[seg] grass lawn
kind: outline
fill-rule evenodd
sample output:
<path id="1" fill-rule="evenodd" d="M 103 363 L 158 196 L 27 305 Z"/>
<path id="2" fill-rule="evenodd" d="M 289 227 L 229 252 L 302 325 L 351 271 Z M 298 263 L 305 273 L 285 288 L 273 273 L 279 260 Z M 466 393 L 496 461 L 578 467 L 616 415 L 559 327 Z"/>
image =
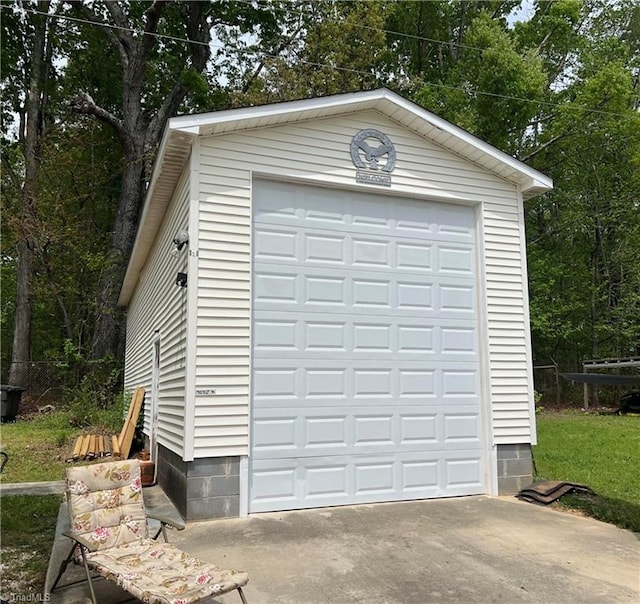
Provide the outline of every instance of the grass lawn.
<path id="1" fill-rule="evenodd" d="M 88 430 L 108 430 L 115 434 L 122 424 L 121 408 L 107 411 L 96 410 L 88 417 L 74 409 L 56 411 L 49 414 L 20 418 L 14 423 L 3 424 L 0 430 L 2 450 L 9 454 L 9 460 L 0 478 L 4 483 L 61 480 L 65 478 L 66 459 L 70 454 L 75 437 Z M 0 597 L 9 602 L 42 597 L 45 577 L 54 537 L 57 517 L 62 495 L 37 496 L 15 495 L 2 496 L 1 507 L 1 580 Z"/>
<path id="2" fill-rule="evenodd" d="M 65 476 L 65 459 L 70 456 L 75 439 L 79 434 L 90 433 L 119 434 L 123 421 L 122 404 L 117 404 L 109 409 L 101 409 L 87 405 L 58 410 L 42 415 L 36 414 L 19 418 L 13 423 L 2 424 L 1 433 L 1 447 L 9 456 L 9 460 L 1 476 L 2 482 L 31 482 L 63 480 Z"/>
<path id="3" fill-rule="evenodd" d="M 537 416 L 538 434 L 538 445 L 533 448 L 538 479 L 563 480 L 585 484 L 595 491 L 596 496 L 578 495 L 563 497 L 558 505 L 572 509 L 578 509 L 593 517 L 640 532 L 640 417 L 588 414 L 572 412 L 546 412 Z"/>
<path id="4" fill-rule="evenodd" d="M 68 414 L 60 412 L 50 415 L 36 416 L 30 419 L 20 419 L 14 423 L 3 424 L 1 430 L 2 448 L 9 456 L 9 460 L 2 474 L 2 481 L 7 483 L 63 480 L 65 475 L 65 459 L 70 453 L 74 437 L 83 431 L 70 425 Z"/>
<path id="5" fill-rule="evenodd" d="M 58 495 L 36 496 L 15 495 L 2 497 L 1 516 L 1 532 L 2 554 L 0 596 L 8 602 L 19 601 L 21 597 L 42 597 L 47 567 L 55 533 L 56 521 L 62 497 Z"/>
<path id="6" fill-rule="evenodd" d="M 596 492 L 595 496 L 564 496 L 555 506 L 577 510 L 594 517 L 640 533 L 640 418 L 564 412 L 546 412 L 538 416 L 538 444 L 533 450 L 539 479 L 565 480 L 586 484 Z M 2 597 L 10 600 L 11 594 L 41 593 L 51 548 L 61 496 L 4 496 L 1 505 L 2 529 Z M 74 438 L 83 429 L 75 427 L 67 412 L 59 411 L 52 414 L 2 425 L 2 448 L 10 454 L 10 460 L 2 474 L 3 482 L 24 482 L 64 479 L 65 459 L 69 454 Z M 121 417 L 117 415 L 110 428 L 114 430 Z"/>

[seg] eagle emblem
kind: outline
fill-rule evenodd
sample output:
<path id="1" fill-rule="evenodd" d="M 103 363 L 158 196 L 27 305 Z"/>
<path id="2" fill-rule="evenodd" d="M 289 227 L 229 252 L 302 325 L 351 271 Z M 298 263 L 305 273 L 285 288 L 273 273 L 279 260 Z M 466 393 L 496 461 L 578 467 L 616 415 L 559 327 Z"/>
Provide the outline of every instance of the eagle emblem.
<path id="1" fill-rule="evenodd" d="M 388 173 L 394 171 L 396 160 L 396 152 L 394 146 L 388 137 L 380 131 L 373 129 L 365 129 L 358 132 L 352 139 L 350 147 L 351 158 L 357 169 L 379 170 Z M 386 162 L 381 166 L 380 164 L 386 155 Z"/>

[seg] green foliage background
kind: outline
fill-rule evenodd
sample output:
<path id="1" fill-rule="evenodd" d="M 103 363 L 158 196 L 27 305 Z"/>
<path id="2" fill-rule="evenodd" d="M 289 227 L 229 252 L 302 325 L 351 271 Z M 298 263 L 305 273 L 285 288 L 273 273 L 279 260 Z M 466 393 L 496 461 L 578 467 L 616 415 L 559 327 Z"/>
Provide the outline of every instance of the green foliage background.
<path id="1" fill-rule="evenodd" d="M 556 361 L 563 370 L 578 369 L 583 358 L 640 355 L 640 112 L 640 6 L 632 0 L 562 0 L 461 2 L 450 0 L 427 2 L 376 0 L 365 2 L 255 0 L 251 2 L 221 0 L 206 3 L 213 44 L 211 59 L 202 74 L 185 68 L 188 50 L 180 3 L 169 3 L 157 27 L 158 36 L 145 66 L 143 109 L 151 119 L 178 76 L 188 88 L 182 112 L 206 111 L 387 86 L 554 178 L 554 191 L 525 203 L 534 358 L 537 365 Z M 109 126 L 74 111 L 69 99 L 83 90 L 117 117 L 123 116 L 122 59 L 102 27 L 117 25 L 105 1 L 92 3 L 102 25 L 79 21 L 69 2 L 49 6 L 48 67 L 40 146 L 37 215 L 26 223 L 21 205 L 23 160 L 19 126 L 28 88 L 33 29 L 31 10 L 39 4 L 9 0 L 2 2 L 2 240 L 0 248 L 2 360 L 5 369 L 11 356 L 17 240 L 27 231 L 35 242 L 36 269 L 32 282 L 32 359 L 68 359 L 72 349 L 76 365 L 86 359 L 98 313 L 98 285 L 107 265 L 125 159 L 120 140 Z M 131 29 L 142 29 L 149 2 L 118 2 Z M 151 163 L 156 149 L 149 149 L 144 161 Z"/>

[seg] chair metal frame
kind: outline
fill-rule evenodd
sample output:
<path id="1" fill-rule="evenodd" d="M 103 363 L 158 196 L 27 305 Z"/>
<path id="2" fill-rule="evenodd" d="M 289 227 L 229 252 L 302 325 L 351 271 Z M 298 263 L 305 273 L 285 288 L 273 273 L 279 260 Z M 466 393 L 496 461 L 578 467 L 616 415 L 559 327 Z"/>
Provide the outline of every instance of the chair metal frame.
<path id="1" fill-rule="evenodd" d="M 93 578 L 100 578 L 109 579 L 98 573 L 93 577 L 91 566 L 85 553 L 98 550 L 94 546 L 81 536 L 75 533 L 70 529 L 61 533 L 73 542 L 68 555 L 61 563 L 58 574 L 51 588 L 50 592 L 54 591 L 57 587 L 70 562 L 80 564 L 78 557 L 79 552 L 85 572 L 93 604 L 98 604 L 93 584 Z M 166 527 L 181 530 L 185 530 L 185 524 L 169 517 L 150 512 L 144 509 L 147 520 L 156 520 L 161 524 L 151 539 L 156 541 L 161 534 L 165 543 L 169 543 Z M 243 604 L 248 604 L 241 585 L 229 591 L 237 590 Z M 81 580 L 63 586 L 68 587 L 85 581 Z M 214 593 L 204 597 L 209 598 L 216 597 Z M 69 493 L 67 488 L 67 500 L 69 503 Z M 128 460 L 126 461 L 137 463 L 137 460 Z M 115 464 L 124 462 L 107 462 Z"/>

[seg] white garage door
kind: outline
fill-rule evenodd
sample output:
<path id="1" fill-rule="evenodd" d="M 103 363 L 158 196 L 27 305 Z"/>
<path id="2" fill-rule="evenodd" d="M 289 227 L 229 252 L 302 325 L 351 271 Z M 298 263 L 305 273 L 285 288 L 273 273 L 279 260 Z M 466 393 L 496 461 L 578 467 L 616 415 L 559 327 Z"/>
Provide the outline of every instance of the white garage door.
<path id="1" fill-rule="evenodd" d="M 468 207 L 278 183 L 256 182 L 254 193 L 253 271 L 252 404 L 249 512 L 255 512 L 484 493 L 482 456 L 475 253 L 475 214 Z"/>

